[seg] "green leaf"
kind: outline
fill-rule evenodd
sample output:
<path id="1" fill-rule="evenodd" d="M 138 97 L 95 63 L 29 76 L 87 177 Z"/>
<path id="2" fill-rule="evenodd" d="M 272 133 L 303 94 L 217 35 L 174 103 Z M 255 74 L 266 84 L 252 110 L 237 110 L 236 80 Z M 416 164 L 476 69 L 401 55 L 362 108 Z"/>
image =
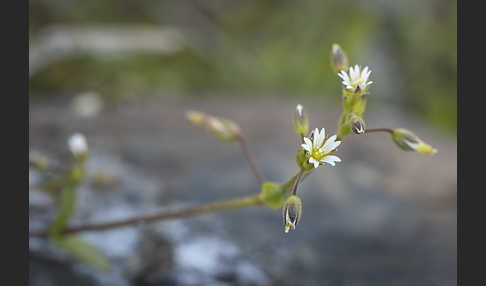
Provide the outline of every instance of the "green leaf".
<path id="1" fill-rule="evenodd" d="M 79 261 L 83 262 L 103 271 L 107 272 L 111 272 L 111 265 L 108 259 L 101 253 L 95 248 L 85 241 L 80 237 L 76 235 L 71 235 L 69 236 L 57 237 L 53 239 L 53 242 L 59 246 L 63 251 Z"/>
<path id="2" fill-rule="evenodd" d="M 271 182 L 265 182 L 262 186 L 262 192 L 261 190 L 260 196 L 263 201 L 268 207 L 276 209 L 281 207 L 283 203 L 284 199 L 284 194 L 279 184 Z"/>

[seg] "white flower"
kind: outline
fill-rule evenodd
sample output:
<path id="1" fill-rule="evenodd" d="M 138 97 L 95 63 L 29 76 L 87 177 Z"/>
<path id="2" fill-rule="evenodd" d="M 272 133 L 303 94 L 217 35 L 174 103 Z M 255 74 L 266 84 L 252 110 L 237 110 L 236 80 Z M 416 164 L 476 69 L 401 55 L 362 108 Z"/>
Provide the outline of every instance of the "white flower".
<path id="1" fill-rule="evenodd" d="M 83 134 L 79 133 L 75 133 L 69 138 L 68 143 L 69 148 L 72 153 L 76 156 L 85 154 L 88 150 L 87 142 L 85 137 Z"/>
<path id="2" fill-rule="evenodd" d="M 342 82 L 346 88 L 355 92 L 356 92 L 359 87 L 360 90 L 364 90 L 373 82 L 368 80 L 371 73 L 367 66 L 360 72 L 360 67 L 356 64 L 355 67 L 349 67 L 349 74 L 342 70 L 338 75 L 343 81 Z"/>
<path id="3" fill-rule="evenodd" d="M 335 134 L 326 140 L 325 139 L 325 130 L 326 129 L 322 128 L 320 133 L 317 127 L 313 132 L 313 140 L 312 140 L 304 136 L 304 140 L 305 144 L 301 144 L 302 147 L 310 157 L 308 160 L 309 163 L 313 164 L 315 168 L 319 167 L 320 163 L 327 163 L 335 167 L 335 162 L 341 162 L 340 158 L 334 155 L 331 155 L 336 148 L 341 144 L 341 141 L 336 141 L 337 136 Z"/>

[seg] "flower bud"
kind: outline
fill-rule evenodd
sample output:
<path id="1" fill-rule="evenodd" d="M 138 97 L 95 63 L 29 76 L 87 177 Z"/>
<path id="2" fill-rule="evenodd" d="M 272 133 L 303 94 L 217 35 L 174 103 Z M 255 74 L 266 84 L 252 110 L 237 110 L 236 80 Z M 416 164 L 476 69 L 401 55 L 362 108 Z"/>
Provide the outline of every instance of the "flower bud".
<path id="1" fill-rule="evenodd" d="M 225 119 L 216 117 L 199 112 L 195 111 L 188 111 L 186 114 L 186 118 L 193 124 L 203 128 L 214 134 L 222 140 L 227 141 L 231 141 L 235 140 L 240 133 L 240 129 L 237 124 L 232 121 Z"/>
<path id="2" fill-rule="evenodd" d="M 284 223 L 285 229 L 285 233 L 288 233 L 289 229 L 295 229 L 296 226 L 300 219 L 302 215 L 302 204 L 300 198 L 295 195 L 291 195 L 286 201 L 282 210 L 282 212 Z"/>
<path id="3" fill-rule="evenodd" d="M 345 70 L 348 69 L 348 60 L 346 55 L 342 49 L 338 44 L 334 43 L 332 46 L 331 53 L 331 62 L 333 70 L 337 73 L 341 71 L 341 70 Z"/>
<path id="4" fill-rule="evenodd" d="M 398 147 L 405 151 L 413 151 L 422 154 L 434 154 L 438 151 L 430 145 L 424 142 L 413 133 L 411 131 L 401 128 L 393 130 L 391 137 Z"/>
<path id="5" fill-rule="evenodd" d="M 88 147 L 86 139 L 84 135 L 80 133 L 74 133 L 68 140 L 68 145 L 71 152 L 74 156 L 77 161 L 81 162 L 85 160 L 87 155 L 88 149 Z"/>
<path id="6" fill-rule="evenodd" d="M 306 115 L 304 113 L 303 107 L 300 103 L 296 106 L 296 110 L 294 118 L 294 125 L 297 135 L 301 136 L 305 136 L 308 132 L 308 119 Z"/>
<path id="7" fill-rule="evenodd" d="M 352 115 L 350 120 L 351 122 L 351 128 L 354 134 L 364 134 L 366 129 L 366 126 L 364 120 L 360 117 L 356 115 Z"/>

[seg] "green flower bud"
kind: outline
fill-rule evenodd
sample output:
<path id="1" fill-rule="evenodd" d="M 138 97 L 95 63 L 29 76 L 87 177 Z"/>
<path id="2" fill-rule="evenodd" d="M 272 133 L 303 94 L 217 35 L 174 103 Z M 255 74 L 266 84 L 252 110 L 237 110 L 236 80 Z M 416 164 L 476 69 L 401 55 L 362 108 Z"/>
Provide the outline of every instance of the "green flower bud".
<path id="1" fill-rule="evenodd" d="M 337 73 L 342 70 L 344 70 L 348 69 L 348 60 L 346 55 L 342 49 L 338 44 L 334 43 L 332 46 L 331 53 L 331 63 L 333 70 Z"/>
<path id="2" fill-rule="evenodd" d="M 299 103 L 296 107 L 296 112 L 294 118 L 294 125 L 297 135 L 301 136 L 305 136 L 308 132 L 308 119 L 306 115 L 304 113 L 303 106 Z"/>
<path id="3" fill-rule="evenodd" d="M 352 131 L 356 134 L 364 134 L 366 129 L 366 125 L 364 121 L 361 117 L 358 116 L 353 114 L 350 119 Z"/>
<path id="4" fill-rule="evenodd" d="M 295 229 L 296 226 L 300 219 L 302 215 L 302 204 L 300 198 L 295 195 L 291 195 L 287 200 L 284 205 L 282 209 L 282 214 L 284 222 L 285 229 L 285 233 L 288 233 L 289 229 Z"/>
<path id="5" fill-rule="evenodd" d="M 238 125 L 234 122 L 230 120 L 225 119 L 216 117 L 199 112 L 195 111 L 188 111 L 186 114 L 186 118 L 194 125 L 205 129 L 214 134 L 222 140 L 227 141 L 231 141 L 235 140 L 240 133 L 240 129 Z"/>
<path id="6" fill-rule="evenodd" d="M 422 154 L 434 154 L 438 151 L 430 145 L 422 141 L 420 138 L 410 131 L 402 128 L 399 128 L 392 131 L 391 137 L 392 139 L 398 147 L 405 151 L 413 151 Z"/>

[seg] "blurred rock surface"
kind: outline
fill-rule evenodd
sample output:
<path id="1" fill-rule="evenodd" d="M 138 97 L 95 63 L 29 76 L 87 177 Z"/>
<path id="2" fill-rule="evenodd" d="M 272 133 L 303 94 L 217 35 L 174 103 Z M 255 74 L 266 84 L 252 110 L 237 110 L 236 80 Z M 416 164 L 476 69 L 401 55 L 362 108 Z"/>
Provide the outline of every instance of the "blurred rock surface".
<path id="1" fill-rule="evenodd" d="M 303 202 L 303 217 L 296 230 L 285 236 L 279 212 L 263 208 L 252 208 L 103 232 L 83 233 L 84 237 L 109 257 L 115 269 L 111 274 L 100 273 L 84 265 L 74 262 L 41 239 L 30 239 L 30 285 L 66 285 L 67 281 L 81 285 L 394 285 L 456 285 L 456 143 L 454 139 L 421 125 L 411 117 L 391 107 L 371 103 L 365 118 L 369 127 L 403 127 L 411 130 L 438 149 L 439 153 L 432 157 L 403 152 L 393 145 L 387 134 L 370 134 L 366 136 L 350 136 L 337 152 L 344 161 L 335 167 L 322 167 L 306 180 L 299 191 Z M 79 130 L 87 136 L 91 154 L 88 163 L 88 181 L 78 190 L 79 199 L 73 224 L 107 221 L 151 212 L 168 207 L 175 207 L 258 193 L 258 186 L 237 145 L 222 142 L 185 122 L 184 111 L 193 109 L 232 119 L 239 123 L 249 143 L 249 148 L 266 180 L 283 182 L 296 172 L 295 158 L 298 142 L 292 127 L 292 115 L 297 103 L 303 104 L 310 119 L 310 128 L 325 127 L 327 132 L 334 134 L 340 110 L 339 103 L 318 100 L 282 101 L 276 95 L 263 98 L 226 99 L 222 97 L 133 101 L 115 106 L 106 106 L 96 117 L 79 118 L 69 110 L 70 100 L 42 101 L 32 100 L 30 106 L 30 146 L 62 161 L 66 153 L 66 140 L 71 133 Z M 31 211 L 29 219 L 31 229 L 45 228 L 55 213 L 46 209 L 52 204 L 46 198 L 30 192 Z M 98 191 L 90 181 L 100 172 L 108 172 L 118 179 L 116 187 Z M 30 181 L 37 180 L 40 176 L 31 169 Z"/>

